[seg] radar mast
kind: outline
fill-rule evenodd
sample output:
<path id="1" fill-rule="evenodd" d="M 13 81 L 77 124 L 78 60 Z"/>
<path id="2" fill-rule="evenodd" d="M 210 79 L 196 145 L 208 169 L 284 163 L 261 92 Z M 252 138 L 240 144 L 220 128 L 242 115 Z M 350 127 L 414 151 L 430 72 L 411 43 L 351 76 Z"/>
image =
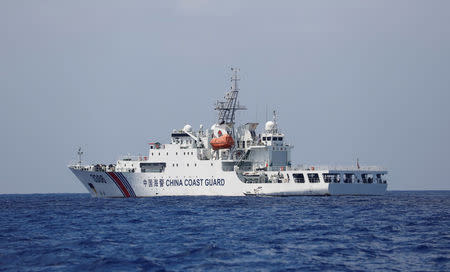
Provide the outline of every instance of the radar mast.
<path id="1" fill-rule="evenodd" d="M 239 94 L 238 82 L 240 79 L 238 76 L 239 69 L 235 68 L 230 68 L 233 73 L 231 79 L 232 85 L 230 91 L 226 93 L 225 97 L 225 101 L 217 101 L 215 106 L 215 110 L 219 111 L 218 118 L 218 124 L 226 124 L 233 128 L 235 121 L 235 112 L 238 110 L 246 110 L 246 107 L 239 105 L 238 100 L 238 92 Z"/>

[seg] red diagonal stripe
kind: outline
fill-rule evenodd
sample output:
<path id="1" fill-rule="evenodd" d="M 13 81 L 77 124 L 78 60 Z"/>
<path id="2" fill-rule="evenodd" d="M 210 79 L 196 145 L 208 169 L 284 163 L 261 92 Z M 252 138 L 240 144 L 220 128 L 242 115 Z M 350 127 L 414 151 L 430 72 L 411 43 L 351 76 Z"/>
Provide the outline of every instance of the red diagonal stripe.
<path id="1" fill-rule="evenodd" d="M 110 171 L 110 176 L 114 179 L 119 186 L 120 188 L 124 193 L 126 197 L 130 197 L 130 193 L 128 192 L 126 188 L 121 181 L 117 176 L 115 173 L 111 172 Z"/>

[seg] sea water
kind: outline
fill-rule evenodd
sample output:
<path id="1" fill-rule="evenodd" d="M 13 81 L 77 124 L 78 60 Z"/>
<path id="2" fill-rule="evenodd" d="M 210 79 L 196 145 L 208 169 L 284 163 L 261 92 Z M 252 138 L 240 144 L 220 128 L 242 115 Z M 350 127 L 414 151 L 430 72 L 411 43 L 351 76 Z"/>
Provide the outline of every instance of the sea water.
<path id="1" fill-rule="evenodd" d="M 450 191 L 438 191 L 428 192 L 419 191 L 415 192 L 388 192 L 385 196 L 273 197 L 162 197 L 131 199 L 95 199 L 86 194 L 10 195 L 0 195 L 0 271 L 222 271 L 450 271 Z"/>

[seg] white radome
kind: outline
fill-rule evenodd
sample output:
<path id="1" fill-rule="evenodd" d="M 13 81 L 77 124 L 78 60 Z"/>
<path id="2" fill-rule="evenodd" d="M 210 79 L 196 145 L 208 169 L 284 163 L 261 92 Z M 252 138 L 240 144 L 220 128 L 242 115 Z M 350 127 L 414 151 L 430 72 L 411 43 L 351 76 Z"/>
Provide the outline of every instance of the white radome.
<path id="1" fill-rule="evenodd" d="M 275 127 L 275 123 L 273 121 L 270 121 L 266 122 L 265 126 L 265 130 L 268 131 L 270 131 L 274 129 Z"/>
<path id="2" fill-rule="evenodd" d="M 188 124 L 186 124 L 183 129 L 183 131 L 188 132 L 186 133 L 191 133 L 192 131 L 192 126 Z"/>

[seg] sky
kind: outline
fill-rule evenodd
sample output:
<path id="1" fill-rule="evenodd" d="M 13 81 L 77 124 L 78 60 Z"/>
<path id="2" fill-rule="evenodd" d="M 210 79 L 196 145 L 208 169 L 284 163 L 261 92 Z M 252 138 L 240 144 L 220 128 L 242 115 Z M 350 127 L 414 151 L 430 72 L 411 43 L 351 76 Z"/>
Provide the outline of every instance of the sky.
<path id="1" fill-rule="evenodd" d="M 76 160 L 76 148 L 80 146 L 85 150 L 84 161 L 112 163 L 124 154 L 146 154 L 149 142 L 168 142 L 171 131 L 190 123 L 196 130 L 201 124 L 210 127 L 217 117 L 212 104 L 230 88 L 231 66 L 241 68 L 240 102 L 249 109 L 237 115 L 240 122 L 260 122 L 260 129 L 266 120 L 266 111 L 278 110 L 280 128 L 286 135 L 286 140 L 294 146 L 292 157 L 294 164 L 317 165 L 355 165 L 357 157 L 362 165 L 381 165 L 389 170 L 389 190 L 427 190 L 450 189 L 450 180 L 447 170 L 450 164 L 450 1 L 385 0 L 353 1 L 234 1 L 183 0 L 175 1 L 123 1 L 1 0 L 0 5 L 0 171 L 0 193 L 77 193 L 86 191 L 66 166 Z"/>

